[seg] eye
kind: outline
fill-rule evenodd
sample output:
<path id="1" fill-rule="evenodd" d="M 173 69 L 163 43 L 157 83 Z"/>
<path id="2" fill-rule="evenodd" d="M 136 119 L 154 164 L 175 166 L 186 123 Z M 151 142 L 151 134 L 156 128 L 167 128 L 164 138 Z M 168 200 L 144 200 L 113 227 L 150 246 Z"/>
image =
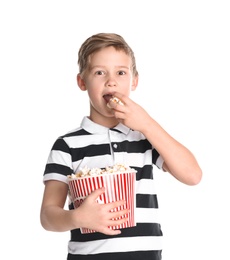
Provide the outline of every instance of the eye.
<path id="1" fill-rule="evenodd" d="M 97 71 L 96 70 L 95 75 L 104 75 L 106 73 L 102 71 Z"/>
<path id="2" fill-rule="evenodd" d="M 118 75 L 125 75 L 127 73 L 124 71 L 120 71 L 119 70 Z"/>

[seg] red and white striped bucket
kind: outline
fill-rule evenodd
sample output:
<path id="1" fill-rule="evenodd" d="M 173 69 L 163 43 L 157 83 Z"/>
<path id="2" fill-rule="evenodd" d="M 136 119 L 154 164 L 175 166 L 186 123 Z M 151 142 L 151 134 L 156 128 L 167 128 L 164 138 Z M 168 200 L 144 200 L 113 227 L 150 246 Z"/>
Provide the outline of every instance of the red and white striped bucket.
<path id="1" fill-rule="evenodd" d="M 122 210 L 127 208 L 131 211 L 124 217 L 128 217 L 128 221 L 120 225 L 108 227 L 114 229 L 119 229 L 131 227 L 136 226 L 135 217 L 134 213 L 136 205 L 135 185 L 136 177 L 136 172 L 134 171 L 132 172 L 123 173 L 105 174 L 100 175 L 83 177 L 76 179 L 70 179 L 68 180 L 71 197 L 75 208 L 79 207 L 86 197 L 93 191 L 102 187 L 105 187 L 105 193 L 99 196 L 98 203 L 108 203 L 121 200 L 125 200 L 126 204 L 113 210 Z M 94 231 L 87 228 L 81 228 L 81 233 L 92 233 L 96 231 Z"/>

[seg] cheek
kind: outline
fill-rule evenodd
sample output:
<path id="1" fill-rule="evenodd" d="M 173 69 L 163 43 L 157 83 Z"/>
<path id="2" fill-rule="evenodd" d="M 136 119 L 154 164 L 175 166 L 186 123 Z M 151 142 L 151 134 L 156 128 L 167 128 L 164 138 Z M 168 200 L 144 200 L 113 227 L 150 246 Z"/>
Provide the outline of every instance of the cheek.
<path id="1" fill-rule="evenodd" d="M 99 99 L 100 94 L 98 93 L 100 93 L 97 88 L 88 88 L 88 94 L 90 100 L 92 100 L 90 101 L 94 103 L 98 101 L 97 100 Z"/>

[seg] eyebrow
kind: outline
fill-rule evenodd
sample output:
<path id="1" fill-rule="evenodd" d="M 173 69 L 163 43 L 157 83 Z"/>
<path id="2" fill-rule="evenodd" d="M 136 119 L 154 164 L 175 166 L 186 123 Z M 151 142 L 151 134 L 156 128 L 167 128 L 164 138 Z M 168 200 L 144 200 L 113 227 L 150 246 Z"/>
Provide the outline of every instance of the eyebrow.
<path id="1" fill-rule="evenodd" d="M 100 65 L 97 65 L 93 66 L 88 67 L 92 70 L 98 68 L 106 68 L 106 66 Z M 121 65 L 117 66 L 114 67 L 116 68 L 123 69 L 121 68 L 126 69 L 130 69 L 130 67 Z"/>

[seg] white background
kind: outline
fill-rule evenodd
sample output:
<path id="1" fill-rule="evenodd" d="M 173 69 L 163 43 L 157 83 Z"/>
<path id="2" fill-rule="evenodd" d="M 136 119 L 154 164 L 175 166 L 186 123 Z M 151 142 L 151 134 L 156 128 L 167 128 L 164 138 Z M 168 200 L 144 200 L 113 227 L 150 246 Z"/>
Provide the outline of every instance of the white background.
<path id="1" fill-rule="evenodd" d="M 161 1 L 118 0 L 50 1 L 9 1 L 0 2 L 0 40 L 1 134 L 1 242 L 0 259 L 66 259 L 69 233 L 57 233 L 44 231 L 40 225 L 39 214 L 43 190 L 42 177 L 49 151 L 57 137 L 78 126 L 83 116 L 88 114 L 88 100 L 86 92 L 80 92 L 74 79 L 78 71 L 77 62 L 77 52 L 83 41 L 94 33 L 103 32 L 115 32 L 122 35 L 135 51 L 140 78 L 138 89 L 130 96 L 138 102 L 173 136 L 189 148 L 196 156 L 203 170 L 203 179 L 199 185 L 191 187 L 180 183 L 166 173 L 156 172 L 164 238 L 163 260 L 177 260 L 230 259 L 229 244 L 230 225 L 229 202 L 229 165 L 230 129 L 229 118 L 230 104 L 229 100 L 230 74 L 230 9 L 227 0 Z"/>

